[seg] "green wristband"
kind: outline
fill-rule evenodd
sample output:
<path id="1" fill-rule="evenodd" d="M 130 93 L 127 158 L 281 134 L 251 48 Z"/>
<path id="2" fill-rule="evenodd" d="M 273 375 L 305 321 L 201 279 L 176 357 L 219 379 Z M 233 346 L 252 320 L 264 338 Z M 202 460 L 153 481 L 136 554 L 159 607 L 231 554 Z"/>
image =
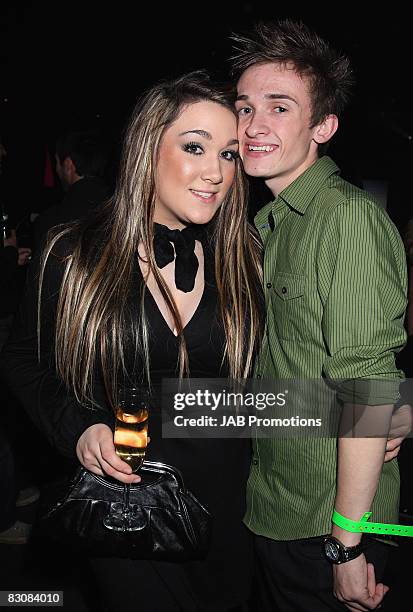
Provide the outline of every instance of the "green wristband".
<path id="1" fill-rule="evenodd" d="M 343 516 L 334 509 L 332 517 L 332 522 L 343 529 L 350 532 L 357 533 L 371 533 L 401 536 L 413 537 L 413 526 L 409 526 L 394 524 L 376 523 L 368 522 L 372 512 L 367 512 L 361 517 L 360 521 L 354 521 Z"/>

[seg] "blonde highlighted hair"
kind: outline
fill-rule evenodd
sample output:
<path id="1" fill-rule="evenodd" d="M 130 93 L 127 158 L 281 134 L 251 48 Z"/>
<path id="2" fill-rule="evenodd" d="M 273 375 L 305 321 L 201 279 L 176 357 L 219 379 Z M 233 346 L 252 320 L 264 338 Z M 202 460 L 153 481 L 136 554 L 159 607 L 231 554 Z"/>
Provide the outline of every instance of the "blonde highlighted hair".
<path id="1" fill-rule="evenodd" d="M 126 133 L 117 187 L 114 195 L 97 216 L 82 224 L 78 223 L 62 228 L 50 238 L 42 257 L 38 312 L 39 352 L 40 346 L 42 285 L 45 267 L 49 258 L 54 256 L 58 242 L 67 234 L 75 242 L 71 254 L 64 258 L 64 271 L 56 313 L 55 358 L 57 372 L 82 404 L 93 404 L 93 379 L 99 360 L 107 397 L 113 408 L 116 404 L 119 375 L 126 376 L 126 344 L 131 341 L 143 361 L 146 381 L 150 381 L 149 335 L 144 306 L 145 283 L 139 296 L 140 306 L 137 321 L 127 315 L 127 300 L 131 289 L 133 273 L 137 260 L 138 245 L 142 244 L 148 258 L 148 266 L 171 313 L 180 343 L 178 364 L 180 376 L 189 375 L 188 358 L 180 316 L 171 294 L 156 265 L 153 249 L 153 220 L 156 195 L 155 177 L 159 146 L 165 130 L 172 124 L 187 105 L 202 101 L 212 101 L 233 111 L 232 101 L 226 90 L 214 85 L 204 71 L 197 71 L 174 80 L 156 85 L 136 105 Z M 212 223 L 215 252 L 215 269 L 221 315 L 225 332 L 225 356 L 231 378 L 245 378 L 250 371 L 260 332 L 259 292 L 261 284 L 261 246 L 247 219 L 247 189 L 242 167 L 237 159 L 234 182 Z"/>

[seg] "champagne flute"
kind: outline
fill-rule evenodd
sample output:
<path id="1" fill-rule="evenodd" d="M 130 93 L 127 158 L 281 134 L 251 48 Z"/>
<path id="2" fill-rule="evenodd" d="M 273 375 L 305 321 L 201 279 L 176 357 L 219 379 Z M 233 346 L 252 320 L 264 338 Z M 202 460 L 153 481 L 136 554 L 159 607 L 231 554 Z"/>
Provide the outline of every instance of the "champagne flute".
<path id="1" fill-rule="evenodd" d="M 119 457 L 131 466 L 133 472 L 137 472 L 142 465 L 145 457 L 148 440 L 149 401 L 147 390 L 136 387 L 123 387 L 119 394 L 119 401 L 116 411 L 116 420 L 114 436 L 115 450 Z M 142 528 L 129 503 L 130 493 L 130 484 L 124 483 L 123 509 L 117 508 L 117 512 L 105 520 L 105 524 L 108 528 L 120 531 L 134 531 Z"/>
<path id="2" fill-rule="evenodd" d="M 123 388 L 120 393 L 119 404 L 116 411 L 116 420 L 114 438 L 114 442 L 116 453 L 126 462 L 131 466 L 133 472 L 137 472 L 143 463 L 145 457 L 148 439 L 148 420 L 149 416 L 148 401 L 148 395 L 146 391 L 135 387 Z"/>

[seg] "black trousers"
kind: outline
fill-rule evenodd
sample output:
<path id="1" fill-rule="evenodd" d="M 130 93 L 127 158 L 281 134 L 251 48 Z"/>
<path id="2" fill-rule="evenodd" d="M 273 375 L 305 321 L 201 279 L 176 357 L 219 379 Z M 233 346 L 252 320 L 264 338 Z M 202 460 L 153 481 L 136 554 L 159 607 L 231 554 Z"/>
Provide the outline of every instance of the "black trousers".
<path id="1" fill-rule="evenodd" d="M 10 445 L 0 431 L 0 494 L 1 498 L 0 505 L 0 532 L 5 530 L 12 526 L 16 519 L 16 511 L 15 506 L 16 494 L 15 483 L 14 460 Z"/>
<path id="2" fill-rule="evenodd" d="M 348 612 L 348 608 L 336 599 L 333 593 L 333 574 L 331 565 L 324 557 L 322 550 L 322 543 L 323 537 L 290 541 L 277 541 L 255 535 L 256 572 L 252 612 Z M 373 563 L 377 582 L 382 580 L 389 552 L 389 546 L 374 539 L 366 539 L 366 547 L 365 554 L 367 561 Z"/>
<path id="3" fill-rule="evenodd" d="M 138 610 L 144 612 L 248 612 L 247 603 L 236 606 L 208 602 L 208 598 L 212 595 L 207 593 L 204 601 L 194 592 L 190 579 L 180 564 L 162 562 L 140 561 L 134 561 L 127 559 L 109 558 L 90 558 L 90 565 L 95 578 L 95 586 L 99 602 L 99 610 L 106 612 L 113 612 Z"/>
<path id="4" fill-rule="evenodd" d="M 0 531 L 4 531 L 13 525 L 16 519 L 15 503 L 16 499 L 15 466 L 14 458 L 10 444 L 7 439 L 0 430 L 0 527 Z M 9 335 L 13 320 L 13 316 L 9 316 L 0 318 L 0 350 L 2 349 Z M 2 416 L 3 422 L 0 426 L 8 425 L 8 414 Z M 6 392 L 6 398 L 2 398 L 2 406 L 4 409 L 4 400 L 7 404 L 7 390 Z M 3 388 L 3 397 L 4 395 L 4 382 L 0 379 L 1 384 Z"/>

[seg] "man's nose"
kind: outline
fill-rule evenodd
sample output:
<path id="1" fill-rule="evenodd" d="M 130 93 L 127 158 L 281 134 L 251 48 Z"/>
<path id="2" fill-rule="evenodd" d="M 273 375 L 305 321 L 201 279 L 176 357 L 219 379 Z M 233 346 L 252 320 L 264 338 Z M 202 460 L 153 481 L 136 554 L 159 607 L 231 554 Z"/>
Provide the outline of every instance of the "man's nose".
<path id="1" fill-rule="evenodd" d="M 252 138 L 256 138 L 260 135 L 267 135 L 270 133 L 270 129 L 266 120 L 262 113 L 254 113 L 250 119 L 245 127 L 245 133 L 248 137 Z"/>

